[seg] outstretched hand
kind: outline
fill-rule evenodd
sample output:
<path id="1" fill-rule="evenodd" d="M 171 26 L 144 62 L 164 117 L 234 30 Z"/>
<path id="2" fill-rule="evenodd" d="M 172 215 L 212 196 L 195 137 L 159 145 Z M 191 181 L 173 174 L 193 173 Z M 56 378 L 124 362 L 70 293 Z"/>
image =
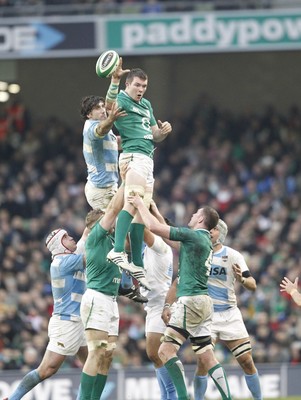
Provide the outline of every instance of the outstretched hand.
<path id="1" fill-rule="evenodd" d="M 299 279 L 300 278 L 296 277 L 294 282 L 291 281 L 286 277 L 285 276 L 280 284 L 280 291 L 282 292 L 286 292 L 291 295 L 291 294 L 295 289 L 297 292 L 298 288 L 298 283 Z"/>
<path id="2" fill-rule="evenodd" d="M 123 77 L 122 76 L 130 72 L 130 69 L 127 69 L 123 70 L 122 67 L 122 62 L 123 64 L 122 56 L 121 58 L 120 56 L 118 65 L 116 69 L 112 75 L 113 80 L 115 79 L 119 80 Z"/>
<path id="3" fill-rule="evenodd" d="M 121 117 L 127 116 L 128 114 L 123 109 L 118 106 L 117 102 L 113 102 L 111 108 L 108 112 L 108 118 L 112 120 L 110 121 L 114 121 Z"/>

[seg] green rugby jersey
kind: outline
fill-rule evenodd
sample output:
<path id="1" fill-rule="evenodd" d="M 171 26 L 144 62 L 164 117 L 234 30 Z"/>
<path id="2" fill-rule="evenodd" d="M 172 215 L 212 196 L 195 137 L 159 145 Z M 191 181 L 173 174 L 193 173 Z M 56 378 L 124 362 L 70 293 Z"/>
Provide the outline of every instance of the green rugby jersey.
<path id="1" fill-rule="evenodd" d="M 113 239 L 108 232 L 101 227 L 99 223 L 96 223 L 87 237 L 85 248 L 86 256 L 86 266 L 87 288 L 112 296 L 117 296 L 121 278 L 121 271 L 114 263 L 107 261 L 106 257 L 108 253 L 113 247 L 114 243 Z"/>
<path id="2" fill-rule="evenodd" d="M 115 121 L 115 125 L 118 130 L 122 140 L 122 148 L 124 153 L 139 153 L 144 154 L 152 158 L 153 157 L 154 145 L 152 131 L 151 127 L 157 124 L 153 112 L 151 104 L 148 100 L 143 98 L 138 102 L 134 101 L 125 91 L 120 91 L 117 97 L 118 106 L 124 110 L 128 115 L 124 117 L 121 117 Z"/>
<path id="3" fill-rule="evenodd" d="M 213 250 L 209 231 L 204 229 L 193 230 L 188 228 L 180 228 L 170 227 L 170 239 L 181 242 L 180 248 L 177 293 L 177 297 L 186 296 L 192 296 L 202 294 L 208 294 L 208 288 L 207 283 L 211 265 Z"/>

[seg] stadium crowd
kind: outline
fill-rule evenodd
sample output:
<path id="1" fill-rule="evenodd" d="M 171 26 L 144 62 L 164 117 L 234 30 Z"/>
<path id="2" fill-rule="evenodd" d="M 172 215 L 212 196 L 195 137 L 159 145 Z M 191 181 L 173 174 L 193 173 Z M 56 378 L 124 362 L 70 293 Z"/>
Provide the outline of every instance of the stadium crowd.
<path id="1" fill-rule="evenodd" d="M 293 280 L 300 272 L 301 252 L 299 244 L 301 237 L 301 161 L 301 110 L 295 105 L 284 115 L 270 105 L 260 114 L 247 111 L 238 115 L 218 107 L 207 95 L 201 94 L 197 103 L 189 115 L 177 113 L 168 117 L 174 128 L 172 135 L 155 151 L 155 199 L 161 212 L 177 225 L 186 225 L 188 216 L 200 205 L 209 204 L 216 208 L 229 227 L 226 243 L 243 253 L 258 286 L 254 294 L 237 287 L 239 304 L 252 341 L 254 362 L 301 362 L 301 311 L 291 300 L 289 295 L 279 292 L 279 285 L 284 275 Z M 39 365 L 48 340 L 47 327 L 52 310 L 52 301 L 49 273 L 50 257 L 44 242 L 45 234 L 61 225 L 76 239 L 80 238 L 84 225 L 84 219 L 89 209 L 84 194 L 86 169 L 82 153 L 82 125 L 70 126 L 54 117 L 38 121 L 20 100 L 1 109 L 0 117 L 0 370 L 19 369 L 25 372 Z M 144 321 L 145 314 L 142 306 L 124 297 L 119 297 L 120 316 L 120 333 L 113 366 L 138 366 L 150 363 L 145 352 Z M 190 348 L 184 346 L 180 356 L 184 364 L 196 362 Z M 235 362 L 224 348 L 217 346 L 218 358 L 224 363 Z M 70 358 L 64 366 L 78 367 L 77 360 Z"/>

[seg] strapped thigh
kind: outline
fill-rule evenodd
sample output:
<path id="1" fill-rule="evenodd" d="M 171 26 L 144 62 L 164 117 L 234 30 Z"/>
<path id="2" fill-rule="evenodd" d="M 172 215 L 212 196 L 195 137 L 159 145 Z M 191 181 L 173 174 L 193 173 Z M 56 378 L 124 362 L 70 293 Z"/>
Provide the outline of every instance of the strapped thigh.
<path id="1" fill-rule="evenodd" d="M 213 349 L 212 341 L 211 340 L 211 336 L 204 336 L 202 337 L 194 337 L 190 339 L 191 341 L 193 351 L 197 354 L 201 354 L 208 350 L 209 349 Z"/>
<path id="2" fill-rule="evenodd" d="M 245 342 L 239 344 L 233 348 L 231 350 L 232 354 L 237 358 L 248 352 L 250 352 L 252 349 L 251 345 L 250 340 L 246 340 Z"/>
<path id="3" fill-rule="evenodd" d="M 106 340 L 100 340 L 94 339 L 96 340 L 91 340 L 87 341 L 88 351 L 93 351 L 97 349 L 102 348 L 107 349 L 108 345 L 108 341 Z"/>
<path id="4" fill-rule="evenodd" d="M 160 340 L 163 344 L 163 342 L 170 343 L 178 350 L 180 348 L 184 341 L 178 337 L 172 332 L 168 331 L 170 332 L 165 332 L 163 336 L 162 336 Z"/>
<path id="5" fill-rule="evenodd" d="M 130 185 L 125 185 L 124 194 L 125 198 L 126 198 L 130 195 L 136 194 L 140 194 L 138 195 L 143 198 L 145 194 L 145 190 L 144 186 L 140 185 L 128 184 Z"/>

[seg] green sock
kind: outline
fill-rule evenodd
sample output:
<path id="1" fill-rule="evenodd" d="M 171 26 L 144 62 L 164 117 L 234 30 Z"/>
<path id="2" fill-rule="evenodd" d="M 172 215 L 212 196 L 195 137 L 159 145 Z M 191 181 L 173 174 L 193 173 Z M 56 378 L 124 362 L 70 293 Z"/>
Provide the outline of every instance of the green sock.
<path id="1" fill-rule="evenodd" d="M 164 365 L 166 368 L 176 388 L 178 396 L 178 400 L 188 400 L 189 398 L 186 386 L 185 381 L 184 369 L 182 364 L 178 357 L 173 357 Z"/>
<path id="2" fill-rule="evenodd" d="M 127 234 L 128 233 L 133 216 L 126 211 L 122 209 L 118 215 L 115 232 L 115 243 L 114 250 L 117 252 L 123 252 L 125 248 L 125 242 Z"/>
<path id="3" fill-rule="evenodd" d="M 93 393 L 94 384 L 96 381 L 97 376 L 92 376 L 85 374 L 87 373 L 82 372 L 81 379 L 80 399 L 81 400 L 89 400 L 91 399 L 92 391 Z"/>
<path id="4" fill-rule="evenodd" d="M 131 223 L 130 229 L 129 231 L 130 235 L 131 253 L 132 257 L 132 261 L 136 266 L 140 266 L 142 267 L 144 266 L 142 256 L 142 249 L 144 237 L 144 230 L 145 226 L 143 224 L 137 223 Z"/>
<path id="5" fill-rule="evenodd" d="M 101 396 L 105 386 L 107 379 L 107 375 L 104 375 L 98 374 L 96 378 L 96 379 L 92 393 L 91 400 L 99 400 Z"/>
<path id="6" fill-rule="evenodd" d="M 225 372 L 223 368 L 219 363 L 212 368 L 208 371 L 215 384 L 221 395 L 223 400 L 231 400 L 232 398 L 229 389 L 229 387 L 227 379 Z"/>

